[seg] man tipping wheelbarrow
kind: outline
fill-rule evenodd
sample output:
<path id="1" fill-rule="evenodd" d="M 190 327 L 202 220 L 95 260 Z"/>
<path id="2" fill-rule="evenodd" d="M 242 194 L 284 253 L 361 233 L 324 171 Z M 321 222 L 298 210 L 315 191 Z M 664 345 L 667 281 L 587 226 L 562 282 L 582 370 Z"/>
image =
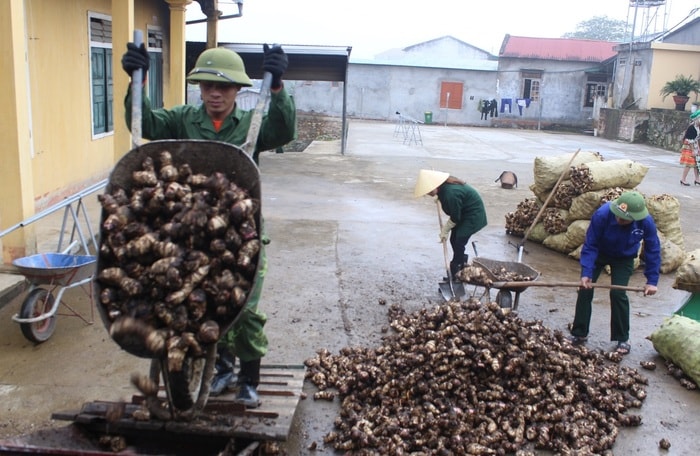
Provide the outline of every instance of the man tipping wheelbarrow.
<path id="1" fill-rule="evenodd" d="M 446 242 L 448 237 L 453 251 L 453 256 L 447 268 L 447 276 L 444 282 L 440 284 L 440 290 L 444 297 L 454 298 L 456 294 L 454 285 L 455 275 L 468 263 L 468 256 L 464 251 L 471 236 L 487 225 L 487 218 L 483 201 L 477 190 L 460 179 L 443 172 L 423 169 L 419 173 L 414 192 L 415 197 L 428 195 L 433 197 L 437 196 L 438 214 L 440 225 L 440 237 L 447 262 Z M 440 206 L 449 217 L 445 224 L 442 223 Z"/>
<path id="2" fill-rule="evenodd" d="M 188 105 L 177 106 L 170 109 L 152 109 L 147 97 L 143 95 L 142 112 L 142 137 L 153 140 L 172 139 L 182 140 L 195 139 L 225 142 L 237 146 L 251 143 L 252 157 L 257 165 L 260 151 L 273 150 L 286 144 L 296 137 L 296 120 L 295 105 L 291 96 L 284 88 L 282 77 L 288 65 L 288 59 L 281 47 L 264 45 L 263 67 L 269 86 L 271 97 L 268 114 L 263 117 L 260 125 L 259 135 L 246 142 L 249 129 L 255 121 L 255 111 L 243 111 L 236 104 L 236 97 L 242 87 L 249 87 L 253 84 L 246 73 L 243 61 L 237 53 L 225 48 L 206 49 L 198 58 L 194 67 L 187 76 L 187 81 L 200 86 L 202 103 L 198 106 Z M 244 310 L 229 332 L 222 336 L 219 342 L 219 357 L 210 395 L 220 394 L 230 386 L 238 386 L 237 402 L 251 408 L 259 405 L 257 390 L 260 374 L 261 359 L 267 352 L 268 341 L 263 329 L 267 317 L 257 308 L 266 268 L 264 248 L 260 248 L 259 261 L 260 265 L 255 287 L 251 292 Z M 145 46 L 129 43 L 122 59 L 122 67 L 131 77 L 134 71 L 141 69 L 145 78 L 150 59 Z M 131 94 L 126 94 L 126 124 L 131 126 Z M 240 369 L 237 378 L 233 373 L 234 355 L 240 359 Z M 260 227 L 261 234 L 265 231 Z"/>

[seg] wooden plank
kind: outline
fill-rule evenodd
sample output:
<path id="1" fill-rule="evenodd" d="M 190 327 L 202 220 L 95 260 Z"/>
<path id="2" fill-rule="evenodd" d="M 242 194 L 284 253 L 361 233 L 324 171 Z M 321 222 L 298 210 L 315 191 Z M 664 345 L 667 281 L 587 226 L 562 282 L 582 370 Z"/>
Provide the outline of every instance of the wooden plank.
<path id="1" fill-rule="evenodd" d="M 69 411 L 54 413 L 52 419 L 73 421 L 99 432 L 124 433 L 161 432 L 166 435 L 177 434 L 179 438 L 185 436 L 203 436 L 283 441 L 288 438 L 296 408 L 301 397 L 305 370 L 304 366 L 274 365 L 262 365 L 261 370 L 261 379 L 258 391 L 262 403 L 260 407 L 255 409 L 247 409 L 233 402 L 236 394 L 228 393 L 210 398 L 201 414 L 191 421 L 164 421 L 153 419 L 142 421 L 133 419 L 133 412 L 138 409 L 143 401 L 143 396 L 133 395 L 131 403 L 100 401 L 85 403 L 79 411 Z"/>

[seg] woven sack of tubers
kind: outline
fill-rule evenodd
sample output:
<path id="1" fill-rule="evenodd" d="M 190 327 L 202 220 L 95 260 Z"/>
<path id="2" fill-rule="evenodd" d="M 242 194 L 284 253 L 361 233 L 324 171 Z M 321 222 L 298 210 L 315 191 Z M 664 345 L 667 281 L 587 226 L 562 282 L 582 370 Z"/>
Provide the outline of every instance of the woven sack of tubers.
<path id="1" fill-rule="evenodd" d="M 662 232 L 670 241 L 684 249 L 684 244 L 680 221 L 680 202 L 676 197 L 666 194 L 649 196 L 645 200 L 646 205 L 656 224 L 658 230 Z"/>
<path id="2" fill-rule="evenodd" d="M 530 189 L 539 196 L 540 194 L 549 192 L 554 186 L 568 166 L 574 167 L 580 164 L 596 161 L 602 161 L 603 159 L 600 153 L 591 151 L 580 151 L 570 164 L 573 153 L 560 156 L 548 157 L 535 157 L 533 168 L 534 176 L 534 189 L 531 185 Z M 564 180 L 568 179 L 568 171 L 564 176 Z"/>
<path id="3" fill-rule="evenodd" d="M 672 288 L 691 292 L 693 293 L 700 292 L 700 249 L 696 249 L 688 253 L 686 258 L 676 271 L 675 279 Z"/>
<path id="4" fill-rule="evenodd" d="M 633 188 L 640 184 L 648 171 L 648 167 L 628 159 L 615 160 L 586 163 L 572 168 L 570 172 L 570 178 L 572 183 L 581 193 L 614 187 Z"/>
<path id="5" fill-rule="evenodd" d="M 679 366 L 687 376 L 691 378 L 697 385 L 700 385 L 700 322 L 681 315 L 674 315 L 666 320 L 648 337 L 652 342 L 655 349 L 661 356 Z"/>

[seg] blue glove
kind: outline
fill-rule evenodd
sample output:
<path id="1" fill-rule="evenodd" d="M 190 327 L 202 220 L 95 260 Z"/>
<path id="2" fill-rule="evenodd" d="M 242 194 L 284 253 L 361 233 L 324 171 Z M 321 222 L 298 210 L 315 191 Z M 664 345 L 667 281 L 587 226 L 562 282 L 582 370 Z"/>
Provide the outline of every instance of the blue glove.
<path id="1" fill-rule="evenodd" d="M 288 65 L 288 58 L 280 45 L 274 45 L 271 47 L 264 43 L 263 48 L 264 53 L 263 60 L 263 70 L 272 74 L 271 89 L 279 89 L 282 85 L 282 76 L 286 70 Z"/>

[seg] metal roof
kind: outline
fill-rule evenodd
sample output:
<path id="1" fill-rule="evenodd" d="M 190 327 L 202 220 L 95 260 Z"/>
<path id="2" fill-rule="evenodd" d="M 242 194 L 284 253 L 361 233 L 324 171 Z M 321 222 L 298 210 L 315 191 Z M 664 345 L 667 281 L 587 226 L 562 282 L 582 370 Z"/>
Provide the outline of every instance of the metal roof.
<path id="1" fill-rule="evenodd" d="M 357 64 L 383 66 L 400 66 L 420 68 L 432 68 L 478 71 L 497 71 L 498 67 L 498 60 L 479 60 L 475 59 L 463 60 L 419 55 L 421 56 L 414 56 L 400 60 L 392 60 L 379 58 L 371 59 L 352 59 L 350 63 Z"/>
<path id="2" fill-rule="evenodd" d="M 348 46 L 323 46 L 293 45 L 281 44 L 289 59 L 289 65 L 284 77 L 289 80 L 337 81 L 346 82 L 347 68 L 352 47 Z M 219 46 L 231 49 L 238 53 L 244 61 L 246 71 L 251 79 L 262 79 L 263 44 L 227 43 L 219 43 Z M 197 58 L 206 47 L 206 42 L 192 42 L 188 41 L 186 45 L 186 67 L 187 73 L 193 68 Z"/>
<path id="3" fill-rule="evenodd" d="M 602 62 L 616 55 L 615 46 L 619 43 L 604 41 L 562 38 L 537 38 L 506 35 L 499 53 L 499 58 L 543 59 L 551 60 L 587 62 Z"/>

